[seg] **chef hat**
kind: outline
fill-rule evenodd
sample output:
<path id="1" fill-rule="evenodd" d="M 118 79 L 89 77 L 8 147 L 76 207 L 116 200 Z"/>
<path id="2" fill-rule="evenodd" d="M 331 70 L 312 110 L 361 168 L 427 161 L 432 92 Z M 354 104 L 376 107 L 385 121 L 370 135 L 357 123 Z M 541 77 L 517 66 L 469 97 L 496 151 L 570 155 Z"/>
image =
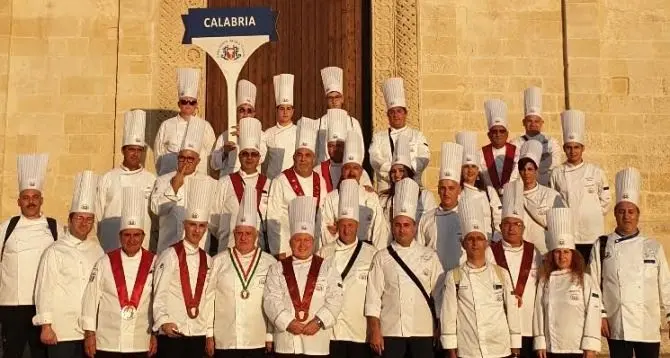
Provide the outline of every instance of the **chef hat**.
<path id="1" fill-rule="evenodd" d="M 514 218 L 523 220 L 525 214 L 523 190 L 522 182 L 520 180 L 516 180 L 506 183 L 503 188 L 502 207 L 502 219 L 507 218 Z"/>
<path id="2" fill-rule="evenodd" d="M 276 102 L 276 106 L 285 105 L 294 105 L 294 95 L 293 91 L 294 83 L 294 75 L 290 74 L 281 74 L 273 77 L 273 82 Z"/>
<path id="3" fill-rule="evenodd" d="M 18 186 L 20 192 L 24 190 L 31 189 L 42 191 L 46 175 L 49 155 L 46 153 L 41 153 L 39 154 L 22 154 L 17 156 Z"/>
<path id="4" fill-rule="evenodd" d="M 480 153 L 481 151 L 477 143 L 477 133 L 470 131 L 461 131 L 456 133 L 456 138 L 455 136 L 456 143 L 460 144 L 463 148 L 462 165 L 473 165 L 480 166 Z"/>
<path id="5" fill-rule="evenodd" d="M 211 199 L 214 195 L 214 183 L 209 177 L 193 177 L 188 182 L 186 201 L 186 215 L 184 220 L 199 222 L 209 222 L 211 207 Z"/>
<path id="6" fill-rule="evenodd" d="M 405 178 L 395 183 L 395 193 L 393 197 L 393 218 L 402 215 L 411 218 L 412 220 L 416 220 L 416 214 L 420 189 L 417 183 L 412 178 Z"/>
<path id="7" fill-rule="evenodd" d="M 258 210 L 257 193 L 255 186 L 251 185 L 246 185 L 239 205 L 239 209 L 236 221 L 236 226 L 249 226 L 257 228 L 258 222 L 257 224 L 258 219 L 257 214 Z"/>
<path id="8" fill-rule="evenodd" d="M 498 125 L 507 128 L 508 124 L 507 119 L 507 105 L 502 100 L 496 99 L 491 99 L 486 101 L 484 105 L 487 121 L 488 129 L 490 129 L 494 126 Z"/>
<path id="9" fill-rule="evenodd" d="M 144 230 L 144 220 L 147 209 L 144 192 L 141 188 L 133 186 L 122 187 L 122 201 L 120 231 L 128 229 L 140 229 Z"/>
<path id="10" fill-rule="evenodd" d="M 344 141 L 347 135 L 348 129 L 348 125 L 349 116 L 346 110 L 339 109 L 328 109 L 326 116 L 328 125 L 327 132 L 327 142 L 336 141 Z"/>
<path id="11" fill-rule="evenodd" d="M 402 78 L 396 77 L 398 78 L 390 78 L 385 81 L 383 85 L 383 92 L 387 110 L 397 107 L 407 108 L 406 102 L 404 86 L 404 82 Z"/>
<path id="12" fill-rule="evenodd" d="M 524 116 L 534 115 L 542 117 L 542 92 L 540 88 L 536 87 L 528 87 L 524 92 Z"/>
<path id="13" fill-rule="evenodd" d="M 448 179 L 460 183 L 461 175 L 463 152 L 463 147 L 458 144 L 450 142 L 444 142 L 441 147 L 441 157 L 440 174 L 439 179 L 441 180 Z"/>
<path id="14" fill-rule="evenodd" d="M 359 222 L 359 183 L 354 179 L 344 179 L 339 184 L 339 196 L 338 219 L 351 219 Z"/>
<path id="15" fill-rule="evenodd" d="M 288 212 L 289 210 L 290 232 L 291 236 L 303 233 L 308 234 L 314 237 L 315 230 L 316 210 L 316 198 L 309 196 L 298 196 L 290 202 Z"/>
<path id="16" fill-rule="evenodd" d="M 197 99 L 199 86 L 200 74 L 200 69 L 190 68 L 177 68 L 178 80 L 178 90 L 179 98 L 189 97 Z"/>
<path id="17" fill-rule="evenodd" d="M 326 95 L 331 92 L 338 92 L 343 95 L 343 69 L 336 67 L 327 67 L 320 70 L 324 89 Z"/>
<path id="18" fill-rule="evenodd" d="M 393 156 L 392 165 L 401 164 L 406 166 L 414 170 L 410 154 L 411 152 L 411 148 L 410 137 L 404 133 L 401 133 L 396 139 L 394 151 Z"/>
<path id="19" fill-rule="evenodd" d="M 561 121 L 563 133 L 563 140 L 564 144 L 573 142 L 581 144 L 584 144 L 585 140 L 585 113 L 581 111 L 577 110 L 567 110 L 561 113 Z"/>
<path id="20" fill-rule="evenodd" d="M 73 195 L 71 203 L 70 213 L 88 213 L 95 214 L 95 203 L 99 176 L 91 171 L 83 171 L 85 172 L 78 173 L 75 178 Z"/>
<path id="21" fill-rule="evenodd" d="M 316 144 L 318 132 L 318 121 L 306 117 L 302 117 L 299 121 L 297 129 L 296 143 L 295 148 L 297 150 L 301 148 L 309 149 L 311 151 L 315 153 Z"/>
<path id="22" fill-rule="evenodd" d="M 530 159 L 539 167 L 542 155 L 543 149 L 542 143 L 535 139 L 531 139 L 523 143 L 520 149 L 520 160 L 526 158 Z"/>
<path id="23" fill-rule="evenodd" d="M 568 249 L 575 250 L 575 243 L 572 211 L 568 208 L 551 208 L 547 213 L 547 226 L 550 238 L 548 244 L 548 250 L 563 249 Z"/>
<path id="24" fill-rule="evenodd" d="M 458 213 L 461 231 L 461 240 L 465 239 L 465 236 L 473 232 L 479 232 L 485 237 L 487 237 L 486 228 L 483 212 L 476 202 L 471 200 L 465 200 L 459 204 Z"/>
<path id="25" fill-rule="evenodd" d="M 239 132 L 238 139 L 240 152 L 247 149 L 252 149 L 260 152 L 260 146 L 262 130 L 262 125 L 260 121 L 255 118 L 247 117 L 241 119 L 238 124 Z"/>
<path id="26" fill-rule="evenodd" d="M 363 145 L 363 141 L 359 133 L 355 131 L 351 131 L 346 137 L 345 142 L 345 146 L 343 158 L 343 164 L 354 163 L 362 165 L 364 157 L 364 153 L 362 151 Z"/>
<path id="27" fill-rule="evenodd" d="M 188 121 L 186 131 L 182 145 L 180 150 L 189 150 L 199 154 L 201 150 L 204 133 L 206 124 L 205 120 L 198 118 L 193 117 Z"/>
<path id="28" fill-rule="evenodd" d="M 623 201 L 627 201 L 632 203 L 639 207 L 640 202 L 641 176 L 639 171 L 635 168 L 626 168 L 616 173 L 615 177 L 616 199 L 617 204 Z"/>
<path id="29" fill-rule="evenodd" d="M 243 79 L 238 82 L 236 97 L 236 106 L 238 107 L 243 104 L 247 104 L 251 106 L 251 107 L 255 107 L 257 89 L 255 85 L 251 82 Z"/>
<path id="30" fill-rule="evenodd" d="M 142 110 L 133 110 L 125 112 L 124 119 L 124 132 L 122 146 L 132 145 L 141 146 L 146 146 L 145 139 L 146 116 L 146 112 Z"/>

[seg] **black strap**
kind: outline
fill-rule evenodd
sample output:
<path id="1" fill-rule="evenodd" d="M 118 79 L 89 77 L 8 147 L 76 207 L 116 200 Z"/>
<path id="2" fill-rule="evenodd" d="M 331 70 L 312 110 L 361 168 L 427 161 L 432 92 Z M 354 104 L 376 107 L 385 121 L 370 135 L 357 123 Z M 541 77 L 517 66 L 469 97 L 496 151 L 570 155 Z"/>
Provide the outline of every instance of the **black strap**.
<path id="1" fill-rule="evenodd" d="M 20 219 L 20 216 L 13 216 L 10 220 L 4 236 L 3 245 L 2 249 L 0 252 L 0 262 L 4 256 L 4 253 L 7 241 L 15 229 Z M 54 241 L 58 239 L 57 223 L 54 218 L 47 217 L 46 221 Z"/>
<path id="2" fill-rule="evenodd" d="M 522 139 L 523 137 L 524 141 L 528 141 L 529 139 L 530 138 L 526 135 L 522 135 Z"/>
<path id="3" fill-rule="evenodd" d="M 47 217 L 46 219 L 48 227 L 51 233 L 54 240 L 54 241 L 58 239 L 58 236 L 57 223 L 55 219 L 50 217 Z"/>
<path id="4" fill-rule="evenodd" d="M 344 269 L 342 273 L 341 274 L 341 278 L 343 282 L 344 280 L 351 269 L 352 268 L 355 261 L 360 252 L 363 243 L 362 241 L 358 241 L 357 245 L 352 255 Z"/>
<path id="5" fill-rule="evenodd" d="M 391 154 L 391 156 L 393 156 L 395 148 L 395 147 L 391 134 L 391 128 L 389 128 L 388 131 L 388 136 L 390 144 Z"/>
<path id="6" fill-rule="evenodd" d="M 416 276 L 400 257 L 391 245 L 389 245 L 388 248 L 389 253 L 394 260 L 395 260 L 414 283 L 421 292 L 425 300 L 429 307 L 433 320 L 434 327 L 438 326 L 437 325 L 437 317 L 434 300 L 427 292 L 419 280 Z"/>
<path id="7" fill-rule="evenodd" d="M 601 277 L 599 278 L 601 291 L 602 293 L 602 280 L 603 264 L 606 253 L 606 249 L 608 238 L 608 236 L 604 235 L 599 237 L 599 249 L 600 271 L 600 275 Z M 591 261 L 595 258 L 591 257 Z"/>

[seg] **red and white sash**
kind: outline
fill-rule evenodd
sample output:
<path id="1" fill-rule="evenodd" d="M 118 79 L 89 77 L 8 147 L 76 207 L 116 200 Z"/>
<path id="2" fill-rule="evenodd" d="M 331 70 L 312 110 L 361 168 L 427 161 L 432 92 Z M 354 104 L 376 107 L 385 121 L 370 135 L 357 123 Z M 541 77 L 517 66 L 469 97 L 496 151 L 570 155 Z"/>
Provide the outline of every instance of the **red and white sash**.
<path id="1" fill-rule="evenodd" d="M 521 304 L 521 299 L 523 295 L 529 276 L 532 266 L 535 248 L 533 244 L 523 240 L 523 252 L 517 281 L 513 292 L 519 300 L 519 304 Z M 509 271 L 509 268 L 504 251 L 502 241 L 491 243 L 491 249 L 497 264 Z"/>

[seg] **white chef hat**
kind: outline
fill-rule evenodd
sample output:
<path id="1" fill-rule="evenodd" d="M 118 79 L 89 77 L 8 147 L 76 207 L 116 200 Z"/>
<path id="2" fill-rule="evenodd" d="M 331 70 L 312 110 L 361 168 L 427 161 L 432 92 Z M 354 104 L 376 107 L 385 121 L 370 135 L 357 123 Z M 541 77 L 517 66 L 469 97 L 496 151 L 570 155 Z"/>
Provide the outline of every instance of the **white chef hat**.
<path id="1" fill-rule="evenodd" d="M 336 67 L 327 67 L 320 70 L 324 89 L 326 95 L 331 92 L 337 92 L 343 95 L 343 69 Z"/>
<path id="2" fill-rule="evenodd" d="M 363 147 L 363 140 L 359 134 L 355 131 L 351 131 L 346 137 L 345 142 L 345 146 L 343 158 L 343 164 L 354 163 L 362 165 L 364 157 L 364 153 L 361 151 Z"/>
<path id="3" fill-rule="evenodd" d="M 395 193 L 393 197 L 393 218 L 402 215 L 411 218 L 412 220 L 416 220 L 416 214 L 420 189 L 417 183 L 412 178 L 405 178 L 395 183 Z"/>
<path id="4" fill-rule="evenodd" d="M 238 126 L 239 130 L 238 140 L 239 150 L 240 152 L 247 149 L 252 149 L 260 152 L 260 146 L 262 130 L 262 125 L 260 121 L 255 118 L 248 117 L 240 119 Z"/>
<path id="5" fill-rule="evenodd" d="M 523 185 L 520 179 L 506 183 L 503 187 L 502 208 L 502 219 L 507 218 L 514 218 L 523 220 L 525 214 L 523 190 Z"/>
<path id="6" fill-rule="evenodd" d="M 258 227 L 258 219 L 257 214 L 258 210 L 257 193 L 255 186 L 250 185 L 246 185 L 239 205 L 239 209 L 236 221 L 236 226 L 250 226 L 256 228 Z"/>
<path id="7" fill-rule="evenodd" d="M 543 149 L 542 143 L 535 139 L 531 139 L 523 143 L 520 149 L 520 160 L 526 158 L 530 159 L 539 167 L 542 155 Z"/>
<path id="8" fill-rule="evenodd" d="M 200 74 L 200 69 L 190 68 L 177 68 L 178 82 L 178 92 L 179 98 L 189 97 L 197 99 L 199 86 Z"/>
<path id="9" fill-rule="evenodd" d="M 458 213 L 461 231 L 461 240 L 465 239 L 465 236 L 473 232 L 479 232 L 485 237 L 487 237 L 486 228 L 483 212 L 479 206 L 472 200 L 465 200 L 459 204 Z"/>
<path id="10" fill-rule="evenodd" d="M 251 107 L 255 107 L 256 98 L 257 90 L 256 86 L 252 82 L 243 79 L 238 82 L 236 97 L 236 106 L 238 107 L 243 104 L 247 104 L 251 106 Z"/>
<path id="11" fill-rule="evenodd" d="M 46 175 L 49 155 L 46 153 L 41 153 L 37 154 L 22 154 L 17 156 L 17 162 L 18 182 L 19 192 L 29 189 L 33 189 L 42 192 Z"/>
<path id="12" fill-rule="evenodd" d="M 96 195 L 99 176 L 91 171 L 85 171 L 79 173 L 75 176 L 74 189 L 70 210 L 70 213 L 88 213 L 95 214 L 95 209 Z"/>
<path id="13" fill-rule="evenodd" d="M 412 163 L 411 156 L 411 149 L 410 136 L 405 134 L 406 133 L 401 133 L 397 138 L 395 143 L 393 156 L 392 165 L 401 164 L 406 166 L 414 170 Z"/>
<path id="14" fill-rule="evenodd" d="M 180 150 L 189 150 L 199 154 L 202 148 L 202 144 L 206 124 L 205 120 L 198 118 L 193 117 L 188 121 L 186 131 L 182 145 Z"/>
<path id="15" fill-rule="evenodd" d="M 210 218 L 211 204 L 211 199 L 214 195 L 214 183 L 209 177 L 193 177 L 188 182 L 186 201 L 186 215 L 184 220 L 199 222 L 209 222 Z"/>
<path id="16" fill-rule="evenodd" d="M 291 236 L 303 233 L 308 234 L 314 237 L 315 230 L 316 210 L 316 198 L 309 196 L 298 196 L 290 202 L 288 212 L 289 210 L 290 232 Z"/>
<path id="17" fill-rule="evenodd" d="M 390 78 L 385 81 L 383 85 L 383 92 L 387 110 L 397 107 L 407 108 L 404 86 L 404 82 L 402 78 L 397 77 L 395 78 Z"/>
<path id="18" fill-rule="evenodd" d="M 463 148 L 462 165 L 475 165 L 479 167 L 481 162 L 480 157 L 481 150 L 478 146 L 477 139 L 477 133 L 470 131 L 458 131 L 455 137 L 456 143 L 460 144 Z"/>
<path id="19" fill-rule="evenodd" d="M 339 184 L 339 196 L 338 219 L 351 219 L 359 222 L 359 183 L 354 179 L 344 179 Z"/>
<path id="20" fill-rule="evenodd" d="M 561 113 L 561 120 L 563 135 L 563 140 L 564 144 L 573 142 L 581 144 L 584 144 L 585 140 L 585 113 L 578 110 L 567 110 Z"/>
<path id="21" fill-rule="evenodd" d="M 488 128 L 489 130 L 494 126 L 498 125 L 506 128 L 508 127 L 507 112 L 507 106 L 504 101 L 497 99 L 492 99 L 485 101 L 484 105 Z"/>
<path id="22" fill-rule="evenodd" d="M 318 121 L 306 117 L 302 117 L 298 122 L 296 139 L 295 148 L 297 150 L 303 148 L 310 150 L 315 153 L 316 151 L 316 144 L 318 133 Z"/>
<path id="23" fill-rule="evenodd" d="M 124 117 L 124 132 L 122 146 L 132 145 L 139 146 L 146 146 L 145 139 L 146 117 L 146 112 L 142 110 L 133 110 L 125 112 Z"/>
<path id="24" fill-rule="evenodd" d="M 448 179 L 460 183 L 461 175 L 463 152 L 463 147 L 458 144 L 450 142 L 444 142 L 441 147 L 441 159 L 439 180 Z"/>
<path id="25" fill-rule="evenodd" d="M 344 141 L 347 135 L 348 129 L 347 123 L 349 119 L 347 111 L 340 109 L 328 109 L 326 116 L 328 125 L 327 132 L 327 142 L 336 141 Z"/>
<path id="26" fill-rule="evenodd" d="M 134 186 L 128 186 L 122 188 L 122 197 L 121 222 L 119 232 L 128 229 L 139 229 L 144 230 L 144 219 L 147 211 L 147 207 L 143 190 Z"/>
<path id="27" fill-rule="evenodd" d="M 575 250 L 575 242 L 572 212 L 570 208 L 551 208 L 547 213 L 547 226 L 550 238 L 548 244 L 548 250 L 563 249 L 568 249 Z"/>
<path id="28" fill-rule="evenodd" d="M 639 171 L 635 168 L 629 167 L 631 168 L 626 168 L 618 172 L 615 177 L 616 199 L 617 204 L 623 201 L 627 201 L 632 203 L 639 207 L 640 203 L 641 175 Z"/>
<path id="29" fill-rule="evenodd" d="M 290 74 L 281 74 L 273 77 L 273 82 L 276 102 L 276 106 L 285 105 L 294 105 L 294 75 Z"/>
<path id="30" fill-rule="evenodd" d="M 542 90 L 537 87 L 528 87 L 524 92 L 524 117 L 531 115 L 542 117 Z"/>

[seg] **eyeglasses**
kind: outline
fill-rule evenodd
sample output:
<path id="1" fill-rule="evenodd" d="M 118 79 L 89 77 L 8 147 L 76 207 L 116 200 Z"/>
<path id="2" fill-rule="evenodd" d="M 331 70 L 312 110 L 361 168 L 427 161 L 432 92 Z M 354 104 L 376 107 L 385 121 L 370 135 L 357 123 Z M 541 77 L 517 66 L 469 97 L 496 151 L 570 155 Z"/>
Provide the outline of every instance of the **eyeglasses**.
<path id="1" fill-rule="evenodd" d="M 260 153 L 259 153 L 255 151 L 244 151 L 240 153 L 240 155 L 241 157 L 246 158 L 250 157 L 252 158 L 256 158 L 260 157 Z"/>
<path id="2" fill-rule="evenodd" d="M 83 223 L 81 222 L 88 223 L 93 223 L 94 219 L 94 217 L 78 216 L 73 216 L 72 220 L 76 222 Z"/>
<path id="3" fill-rule="evenodd" d="M 524 226 L 523 222 L 503 222 L 500 224 L 504 227 L 512 227 L 519 228 L 519 229 L 524 227 Z"/>
<path id="4" fill-rule="evenodd" d="M 505 129 L 493 129 L 489 130 L 489 133 L 494 134 L 503 134 L 507 133 L 507 130 Z"/>
<path id="5" fill-rule="evenodd" d="M 193 106 L 197 104 L 198 103 L 197 100 L 192 100 L 180 99 L 179 102 L 180 105 L 189 105 Z"/>
<path id="6" fill-rule="evenodd" d="M 249 114 L 253 113 L 254 110 L 251 108 L 249 108 L 239 107 L 237 110 L 238 113 L 243 114 Z"/>
<path id="7" fill-rule="evenodd" d="M 192 157 L 184 156 L 180 155 L 179 157 L 178 155 L 178 161 L 181 162 L 185 162 L 190 164 L 194 163 L 197 159 L 196 157 Z"/>

